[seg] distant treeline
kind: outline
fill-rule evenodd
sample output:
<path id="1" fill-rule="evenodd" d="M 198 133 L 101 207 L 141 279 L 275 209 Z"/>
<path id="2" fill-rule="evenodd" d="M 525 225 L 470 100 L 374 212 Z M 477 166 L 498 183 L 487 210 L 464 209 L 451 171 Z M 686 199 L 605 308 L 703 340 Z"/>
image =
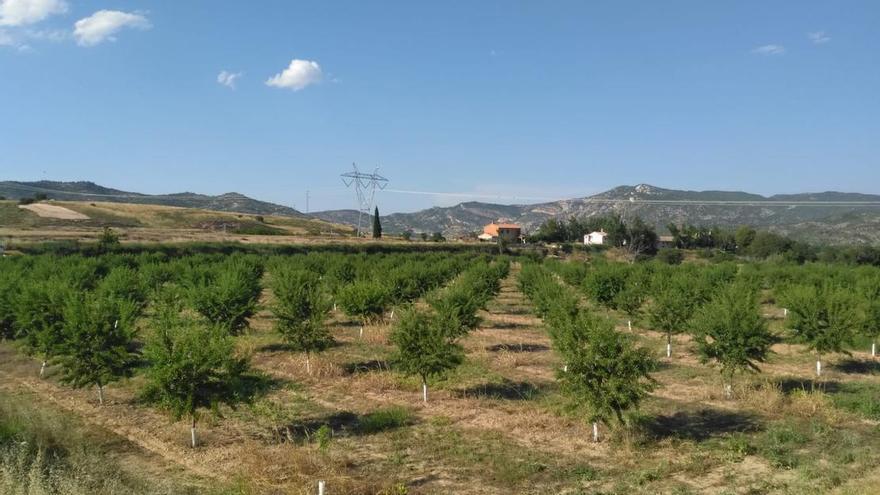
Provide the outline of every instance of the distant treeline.
<path id="1" fill-rule="evenodd" d="M 880 266 L 880 247 L 865 245 L 847 246 L 816 245 L 794 240 L 785 236 L 744 226 L 734 229 L 714 226 L 708 227 L 686 224 L 681 226 L 670 224 L 666 227 L 672 235 L 672 248 L 698 250 L 713 250 L 728 254 L 761 259 L 777 256 L 787 261 L 802 263 L 814 261 L 872 265 Z M 566 242 L 581 243 L 585 235 L 591 232 L 603 230 L 607 233 L 606 244 L 617 247 L 624 246 L 632 242 L 632 232 L 637 231 L 642 239 L 658 238 L 655 229 L 637 217 L 626 222 L 619 214 L 581 218 L 571 217 L 568 221 L 553 219 L 544 222 L 529 239 L 538 242 Z M 653 254 L 647 251 L 640 254 Z"/>

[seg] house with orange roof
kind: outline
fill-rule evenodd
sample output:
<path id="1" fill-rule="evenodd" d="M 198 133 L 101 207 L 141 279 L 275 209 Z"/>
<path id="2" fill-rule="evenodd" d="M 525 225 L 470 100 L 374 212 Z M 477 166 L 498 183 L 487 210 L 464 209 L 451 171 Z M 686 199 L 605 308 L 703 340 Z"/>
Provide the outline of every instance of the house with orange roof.
<path id="1" fill-rule="evenodd" d="M 511 223 L 496 223 L 494 222 L 484 226 L 482 234 L 477 237 L 481 240 L 488 241 L 493 241 L 499 239 L 512 242 L 518 241 L 522 235 L 522 230 L 519 225 Z"/>

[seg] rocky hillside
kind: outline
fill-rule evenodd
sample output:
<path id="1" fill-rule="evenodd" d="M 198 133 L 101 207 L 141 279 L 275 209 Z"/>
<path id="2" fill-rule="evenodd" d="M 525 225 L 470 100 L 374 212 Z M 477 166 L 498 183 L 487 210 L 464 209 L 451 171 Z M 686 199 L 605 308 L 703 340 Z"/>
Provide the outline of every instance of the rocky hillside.
<path id="1" fill-rule="evenodd" d="M 44 194 L 50 199 L 72 201 L 106 201 L 124 203 L 149 204 L 172 206 L 261 215 L 275 215 L 295 217 L 306 217 L 301 212 L 289 207 L 253 199 L 241 194 L 232 192 L 216 196 L 205 195 L 187 192 L 163 195 L 153 195 L 130 192 L 105 187 L 89 182 L 61 182 L 49 181 L 27 182 L 3 181 L 0 185 L 0 196 L 12 199 L 19 199 L 25 197 L 32 197 L 36 194 Z"/>
<path id="2" fill-rule="evenodd" d="M 730 227 L 745 225 L 764 228 L 806 241 L 829 243 L 880 243 L 880 195 L 831 192 L 766 196 L 734 191 L 693 191 L 671 190 L 643 184 L 635 186 L 621 186 L 593 196 L 531 205 L 500 205 L 472 202 L 445 208 L 436 207 L 412 213 L 399 213 L 383 217 L 383 227 L 388 232 L 399 232 L 409 229 L 418 232 L 441 231 L 448 235 L 458 235 L 481 230 L 486 223 L 501 219 L 520 223 L 527 231 L 535 229 L 547 219 L 590 216 L 617 213 L 627 216 L 638 215 L 662 231 L 669 222 Z M 355 224 L 357 212 L 351 209 L 316 213 L 317 217 L 330 221 Z"/>

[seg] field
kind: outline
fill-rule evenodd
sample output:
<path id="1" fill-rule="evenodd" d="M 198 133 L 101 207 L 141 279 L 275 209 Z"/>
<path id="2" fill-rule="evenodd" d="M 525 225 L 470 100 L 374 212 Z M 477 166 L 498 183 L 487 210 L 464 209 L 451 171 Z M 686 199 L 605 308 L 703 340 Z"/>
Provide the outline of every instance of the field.
<path id="1" fill-rule="evenodd" d="M 9 493 L 315 493 L 318 480 L 326 481 L 328 493 L 588 494 L 593 493 L 876 493 L 880 477 L 880 364 L 872 358 L 863 306 L 876 301 L 855 299 L 862 317 L 839 342 L 842 352 L 824 352 L 822 375 L 815 376 L 816 353 L 792 330 L 795 288 L 822 287 L 830 281 L 861 298 L 880 275 L 876 268 L 694 260 L 672 267 L 655 261 L 630 264 L 597 258 L 565 260 L 458 252 L 345 254 L 317 250 L 305 255 L 193 255 L 177 258 L 160 254 L 24 255 L 0 259 L 0 357 L 0 492 Z M 571 407 L 572 395 L 560 380 L 567 366 L 556 305 L 569 298 L 579 311 L 612 323 L 615 335 L 646 351 L 657 365 L 649 373 L 657 385 L 638 405 L 625 411 L 625 425 L 612 419 L 600 425 L 600 441 L 594 442 L 589 405 Z M 759 372 L 734 375 L 730 398 L 718 369 L 701 361 L 696 335 L 686 323 L 672 333 L 672 356 L 666 357 L 666 337 L 652 316 L 674 281 L 682 281 L 700 297 L 699 308 L 708 307 L 726 287 L 742 283 L 759 290 L 755 308 L 775 341 Z M 250 367 L 237 378 L 234 398 L 198 414 L 198 446 L 192 449 L 189 417 L 176 420 L 150 386 L 156 379 L 155 345 L 167 325 L 200 331 L 218 325 L 230 343 L 236 355 L 247 357 Z M 33 299 L 59 300 L 73 308 L 91 293 L 98 308 L 103 300 L 119 300 L 132 314 L 112 306 L 108 336 L 118 326 L 130 332 L 128 372 L 102 383 L 103 405 L 92 382 L 70 383 L 73 330 L 76 311 L 59 311 L 49 324 L 33 315 L 54 312 Z M 442 329 L 448 311 L 457 311 L 453 330 L 434 346 L 459 345 L 464 359 L 427 378 L 428 400 L 423 402 L 422 379 L 405 365 L 402 336 L 411 322 Z M 287 340 L 278 332 L 290 310 L 282 310 L 287 292 L 309 286 L 314 292 L 296 292 L 296 302 L 314 297 L 311 327 L 292 317 Z M 626 305 L 620 293 L 645 287 L 637 305 Z M 62 342 L 43 346 L 53 335 Z M 94 210 L 77 209 L 94 219 Z M 49 364 L 40 377 L 42 359 Z"/>
<path id="2" fill-rule="evenodd" d="M 197 241 L 214 242 L 233 241 L 275 243 L 303 242 L 315 238 L 332 239 L 351 235 L 352 228 L 316 220 L 283 216 L 262 216 L 167 206 L 104 202 L 53 201 L 49 203 L 37 203 L 21 208 L 15 201 L 0 201 L 0 238 L 10 238 L 19 242 L 37 242 L 49 240 L 65 240 L 86 241 L 98 239 L 104 227 L 112 228 L 121 234 L 123 242 L 180 242 Z M 48 213 L 38 214 L 42 210 L 48 210 Z"/>

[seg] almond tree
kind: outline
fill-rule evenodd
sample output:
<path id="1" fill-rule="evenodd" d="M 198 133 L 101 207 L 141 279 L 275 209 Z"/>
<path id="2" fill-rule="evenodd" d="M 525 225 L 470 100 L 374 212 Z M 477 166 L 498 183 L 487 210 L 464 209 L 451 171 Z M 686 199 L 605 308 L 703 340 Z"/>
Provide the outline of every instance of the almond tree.
<path id="1" fill-rule="evenodd" d="M 22 340 L 28 353 L 35 355 L 41 359 L 40 378 L 44 375 L 45 369 L 48 363 L 57 353 L 60 345 L 63 341 L 63 311 L 67 300 L 72 294 L 71 289 L 61 282 L 51 280 L 21 283 L 18 294 L 12 298 L 15 305 L 14 324 L 16 337 Z"/>
<path id="2" fill-rule="evenodd" d="M 567 364 L 565 368 L 557 372 L 563 394 L 568 398 L 570 408 L 579 411 L 587 411 L 587 418 L 592 424 L 594 441 L 598 441 L 598 423 L 610 424 L 613 419 L 625 424 L 624 412 L 637 407 L 656 384 L 649 374 L 656 369 L 656 362 L 647 350 L 634 345 L 630 335 L 616 332 L 611 321 L 583 310 L 577 318 L 555 332 L 558 343 L 554 343 Z"/>
<path id="3" fill-rule="evenodd" d="M 706 305 L 699 309 L 691 323 L 694 332 L 694 336 L 701 362 L 706 363 L 713 360 L 719 367 L 724 384 L 725 395 L 729 398 L 732 394 L 732 382 L 734 373 L 748 371 L 760 372 L 757 363 L 765 362 L 771 347 L 777 340 L 769 330 L 766 322 L 760 312 L 756 293 L 752 288 L 741 285 L 735 285 L 720 292 Z"/>
<path id="4" fill-rule="evenodd" d="M 429 378 L 440 375 L 461 364 L 464 356 L 462 348 L 450 337 L 450 331 L 445 324 L 433 316 L 415 309 L 405 311 L 391 333 L 390 340 L 397 348 L 392 360 L 396 368 L 408 375 L 420 376 L 422 383 L 423 401 L 427 403 L 427 383 Z"/>
<path id="5" fill-rule="evenodd" d="M 390 301 L 391 291 L 384 285 L 377 281 L 357 281 L 341 288 L 338 293 L 337 298 L 340 305 L 347 315 L 360 319 L 362 327 L 360 332 L 363 332 L 363 327 L 379 318 L 385 311 Z"/>
<path id="6" fill-rule="evenodd" d="M 848 354 L 846 347 L 851 343 L 856 332 L 863 327 L 863 315 L 860 311 L 858 300 L 851 290 L 841 287 L 835 287 L 825 284 L 821 286 L 805 285 L 793 286 L 782 296 L 788 310 L 788 317 L 786 321 L 796 339 L 807 345 L 809 349 L 816 353 L 816 375 L 821 377 L 822 367 L 822 356 L 831 353 L 841 353 Z"/>
<path id="7" fill-rule="evenodd" d="M 304 270 L 281 269 L 273 275 L 272 285 L 275 301 L 271 308 L 276 318 L 275 327 L 286 343 L 296 350 L 305 351 L 307 372 L 311 374 L 310 361 L 310 353 L 324 350 L 332 344 L 333 339 L 324 323 L 329 307 L 329 303 L 321 290 L 321 280 L 317 274 Z"/>
<path id="8" fill-rule="evenodd" d="M 260 292 L 259 275 L 248 267 L 237 264 L 231 264 L 227 266 L 221 266 L 215 274 L 191 284 L 189 288 L 189 297 L 193 308 L 212 324 L 224 328 L 232 335 L 237 335 L 247 328 L 248 320 L 257 310 L 257 303 Z"/>
<path id="9" fill-rule="evenodd" d="M 248 360 L 237 355 L 234 340 L 224 328 L 181 317 L 179 304 L 172 300 L 163 300 L 159 305 L 152 335 L 145 346 L 145 356 L 149 360 L 147 396 L 152 397 L 171 412 L 176 420 L 187 416 L 190 420 L 192 448 L 197 447 L 196 423 L 202 409 L 214 409 L 221 403 L 233 405 L 243 399 L 241 392 L 242 376 L 248 368 Z"/>
<path id="10" fill-rule="evenodd" d="M 871 340 L 871 357 L 876 359 L 877 353 L 877 338 L 880 337 L 880 280 L 876 277 L 871 277 L 863 280 L 858 286 L 858 291 L 863 299 L 864 307 L 863 334 Z"/>
<path id="11" fill-rule="evenodd" d="M 672 335 L 684 331 L 689 320 L 694 313 L 698 304 L 698 300 L 693 288 L 686 282 L 679 278 L 674 278 L 655 292 L 653 303 L 650 307 L 648 313 L 650 323 L 655 329 L 665 332 L 667 341 L 666 352 L 667 357 L 671 357 L 672 349 Z"/>
<path id="12" fill-rule="evenodd" d="M 58 347 L 58 359 L 62 372 L 61 381 L 77 388 L 95 385 L 98 392 L 99 404 L 104 404 L 103 388 L 106 384 L 131 374 L 136 358 L 132 344 L 133 337 L 135 333 L 134 325 L 137 309 L 134 303 L 126 300 L 112 299 L 92 293 L 86 293 L 68 299 L 63 311 L 63 338 Z"/>

